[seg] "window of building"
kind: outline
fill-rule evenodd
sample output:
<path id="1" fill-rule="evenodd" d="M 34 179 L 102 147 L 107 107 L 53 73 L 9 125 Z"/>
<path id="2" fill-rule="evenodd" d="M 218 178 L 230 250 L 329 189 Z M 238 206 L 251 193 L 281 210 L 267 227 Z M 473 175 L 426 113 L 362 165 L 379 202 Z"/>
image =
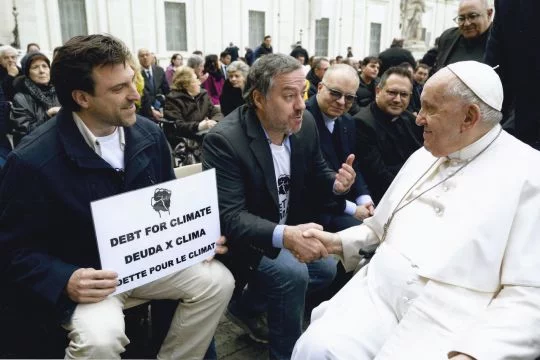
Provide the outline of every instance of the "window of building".
<path id="1" fill-rule="evenodd" d="M 315 21 L 315 56 L 328 56 L 328 48 L 329 26 L 329 18 L 322 18 Z"/>
<path id="2" fill-rule="evenodd" d="M 166 46 L 168 51 L 187 51 L 186 17 L 186 4 L 177 2 L 165 2 L 165 14 Z"/>
<path id="3" fill-rule="evenodd" d="M 370 26 L 370 45 L 369 54 L 374 56 L 378 55 L 380 51 L 381 35 L 381 27 L 382 27 L 380 23 L 371 23 Z"/>
<path id="4" fill-rule="evenodd" d="M 58 0 L 59 12 L 61 26 L 62 40 L 64 42 L 77 35 L 87 35 L 88 33 L 86 12 L 85 5 L 85 0 Z"/>
<path id="5" fill-rule="evenodd" d="M 265 35 L 265 12 L 258 11 L 254 11 L 250 10 L 249 13 L 249 41 L 250 47 L 254 49 L 262 43 Z"/>

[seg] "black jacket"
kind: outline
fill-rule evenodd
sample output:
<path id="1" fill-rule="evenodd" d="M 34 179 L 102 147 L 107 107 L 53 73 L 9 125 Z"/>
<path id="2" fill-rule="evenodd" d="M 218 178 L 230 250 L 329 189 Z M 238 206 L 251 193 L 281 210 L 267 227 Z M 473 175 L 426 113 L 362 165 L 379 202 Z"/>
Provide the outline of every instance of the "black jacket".
<path id="1" fill-rule="evenodd" d="M 441 34 L 439 41 L 439 45 L 437 49 L 437 56 L 434 71 L 435 72 L 451 63 L 450 57 L 455 50 L 459 42 L 464 39 L 458 27 L 454 27 L 449 29 L 448 29 Z M 475 48 L 480 47 L 482 55 L 480 58 L 475 58 L 472 55 L 468 60 L 482 61 L 483 56 L 490 30 L 488 30 L 478 38 L 467 42 L 469 51 L 471 51 Z"/>
<path id="2" fill-rule="evenodd" d="M 271 54 L 273 53 L 273 48 L 271 47 L 267 48 L 263 43 L 255 49 L 253 57 L 253 61 L 257 60 L 260 57 L 264 55 Z"/>
<path id="3" fill-rule="evenodd" d="M 409 50 L 399 47 L 391 47 L 382 52 L 378 56 L 382 63 L 380 68 L 379 75 L 382 76 L 386 70 L 393 66 L 397 66 L 404 62 L 410 63 L 414 70 L 416 66 L 416 62 L 412 54 Z"/>
<path id="4" fill-rule="evenodd" d="M 540 2 L 536 0 L 495 0 L 495 17 L 485 54 L 485 62 L 489 65 L 494 66 L 499 65 L 497 71 L 500 75 L 504 91 L 503 113 L 505 117 L 509 116 L 513 106 L 515 110 L 515 134 L 517 138 L 540 150 L 540 109 L 537 103 L 536 89 L 540 81 L 540 54 L 537 46 L 540 42 L 540 25 L 538 21 L 538 15 L 540 11 Z"/>
<path id="5" fill-rule="evenodd" d="M 365 83 L 359 75 L 359 86 L 357 90 L 356 95 L 357 96 L 356 101 L 359 107 L 363 107 L 368 106 L 371 102 L 375 100 L 376 93 L 375 89 L 380 80 L 379 78 L 374 79 L 369 85 Z"/>
<path id="6" fill-rule="evenodd" d="M 46 114 L 49 107 L 39 101 L 33 96 L 32 96 L 24 82 L 25 76 L 20 76 L 15 82 L 15 87 L 16 93 L 13 100 L 10 117 L 10 131 L 13 135 L 14 145 L 17 145 L 23 137 L 51 118 Z M 50 100 L 55 103 L 55 106 L 60 106 L 55 92 Z"/>
<path id="7" fill-rule="evenodd" d="M 322 81 L 316 75 L 313 70 L 314 69 L 311 69 L 306 76 L 306 78 L 310 83 L 310 87 L 308 91 L 308 98 L 310 98 L 314 95 L 317 94 L 318 88 L 318 84 Z"/>
<path id="8" fill-rule="evenodd" d="M 373 200 L 377 203 L 381 198 L 409 156 L 421 146 L 420 142 L 417 140 L 414 128 L 414 117 L 405 110 L 396 120 L 392 121 L 393 116 L 385 113 L 373 102 L 367 107 L 362 108 L 355 116 L 357 131 L 357 146 L 356 155 L 361 169 L 372 195 Z"/>
<path id="9" fill-rule="evenodd" d="M 222 116 L 221 112 L 211 102 L 206 90 L 201 89 L 199 94 L 193 97 L 186 92 L 181 90 L 173 90 L 167 95 L 164 110 L 164 117 L 175 122 L 175 126 L 168 124 L 164 124 L 164 131 L 173 149 L 178 142 L 180 137 L 184 137 L 194 139 L 198 139 L 197 135 L 199 123 L 206 118 L 216 120 L 220 120 Z"/>
<path id="10" fill-rule="evenodd" d="M 245 104 L 245 100 L 243 98 L 241 89 L 233 87 L 228 79 L 227 79 L 224 84 L 220 98 L 221 111 L 225 117 L 226 116 L 239 106 Z"/>
<path id="11" fill-rule="evenodd" d="M 252 270 L 256 269 L 263 255 L 273 259 L 277 257 L 281 249 L 272 246 L 272 235 L 280 216 L 277 187 L 271 151 L 265 133 L 255 112 L 245 105 L 236 109 L 219 123 L 207 134 L 203 142 L 203 169 L 216 168 L 222 234 L 228 238 L 229 253 L 222 259 L 231 270 L 238 282 L 247 281 Z M 304 120 L 300 131 L 289 137 L 291 146 L 289 208 L 286 224 L 292 225 L 314 221 L 313 204 L 334 200 L 333 188 L 335 174 L 327 165 L 321 153 L 317 129 L 313 118 L 309 112 L 304 112 Z"/>
<path id="12" fill-rule="evenodd" d="M 335 120 L 334 127 L 334 131 L 338 137 L 338 141 L 333 141 L 333 135 L 328 129 L 325 124 L 323 115 L 318 104 L 316 95 L 306 101 L 306 108 L 314 117 L 317 127 L 320 139 L 320 144 L 322 153 L 329 167 L 333 170 L 337 172 L 350 154 L 353 154 L 356 148 L 356 127 L 355 122 L 350 115 L 346 113 Z M 347 200 L 354 202 L 360 195 L 370 195 L 369 191 L 356 160 L 353 165 L 356 175 L 355 182 L 346 196 Z M 345 209 L 337 207 L 336 211 L 341 214 Z"/>
<path id="13" fill-rule="evenodd" d="M 75 124 L 71 112 L 61 109 L 57 116 L 48 121 L 23 139 L 19 147 L 12 152 L 0 174 L 0 264 L 2 280 L 15 285 L 24 300 L 35 300 L 34 305 L 44 313 L 54 314 L 58 321 L 69 319 L 76 305 L 65 293 L 64 289 L 73 272 L 82 267 L 101 268 L 91 211 L 90 202 L 117 194 L 174 179 L 169 150 L 164 136 L 159 126 L 140 116 L 132 127 L 125 128 L 125 173 L 123 177 L 89 147 Z"/>

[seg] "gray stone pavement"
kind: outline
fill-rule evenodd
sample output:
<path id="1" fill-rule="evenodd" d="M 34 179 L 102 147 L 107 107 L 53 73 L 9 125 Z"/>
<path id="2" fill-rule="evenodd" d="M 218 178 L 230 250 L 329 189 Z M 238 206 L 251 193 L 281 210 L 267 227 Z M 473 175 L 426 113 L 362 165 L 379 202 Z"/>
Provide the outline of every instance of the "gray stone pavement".
<path id="1" fill-rule="evenodd" d="M 268 359 L 268 349 L 266 345 L 257 343 L 250 339 L 246 332 L 223 316 L 218 326 L 215 337 L 218 359 L 223 360 L 249 360 Z"/>

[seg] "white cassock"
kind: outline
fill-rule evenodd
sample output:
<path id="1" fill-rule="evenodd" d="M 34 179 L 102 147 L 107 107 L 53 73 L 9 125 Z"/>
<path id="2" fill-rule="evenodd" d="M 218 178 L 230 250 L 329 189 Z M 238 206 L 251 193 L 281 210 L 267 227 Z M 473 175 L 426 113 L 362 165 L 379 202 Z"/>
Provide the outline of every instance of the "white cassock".
<path id="1" fill-rule="evenodd" d="M 381 241 L 385 224 L 402 199 L 401 205 L 406 204 L 425 190 L 451 175 L 468 161 L 467 165 L 453 176 L 396 212 L 384 241 L 368 266 L 363 268 L 336 296 L 313 311 L 311 324 L 296 344 L 292 359 L 446 359 L 451 351 L 463 352 L 479 360 L 514 359 L 534 359 L 540 355 L 540 153 L 505 132 L 497 125 L 478 141 L 442 159 L 437 159 L 423 148 L 414 153 L 407 161 L 382 199 L 373 217 L 365 220 L 364 224 L 341 232 L 345 268 L 350 271 L 358 265 L 360 248 Z M 433 168 L 417 181 L 435 161 Z M 474 158 L 492 142 L 486 150 Z"/>

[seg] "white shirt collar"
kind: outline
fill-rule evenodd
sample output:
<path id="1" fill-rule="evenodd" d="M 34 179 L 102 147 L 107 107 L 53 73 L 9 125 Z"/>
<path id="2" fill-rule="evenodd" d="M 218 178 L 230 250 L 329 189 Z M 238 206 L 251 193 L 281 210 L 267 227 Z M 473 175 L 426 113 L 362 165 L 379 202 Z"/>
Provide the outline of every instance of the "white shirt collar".
<path id="1" fill-rule="evenodd" d="M 328 132 L 333 133 L 334 128 L 335 124 L 335 120 L 338 118 L 331 118 L 329 117 L 325 114 L 321 112 L 323 117 L 323 118 L 326 128 L 330 131 Z"/>
<path id="2" fill-rule="evenodd" d="M 72 112 L 73 118 L 78 129 L 85 140 L 92 150 L 97 154 L 101 156 L 101 151 L 99 142 L 97 138 L 90 130 L 76 112 Z M 123 127 L 117 127 L 119 134 L 120 146 L 123 152 L 125 148 L 125 136 Z"/>

